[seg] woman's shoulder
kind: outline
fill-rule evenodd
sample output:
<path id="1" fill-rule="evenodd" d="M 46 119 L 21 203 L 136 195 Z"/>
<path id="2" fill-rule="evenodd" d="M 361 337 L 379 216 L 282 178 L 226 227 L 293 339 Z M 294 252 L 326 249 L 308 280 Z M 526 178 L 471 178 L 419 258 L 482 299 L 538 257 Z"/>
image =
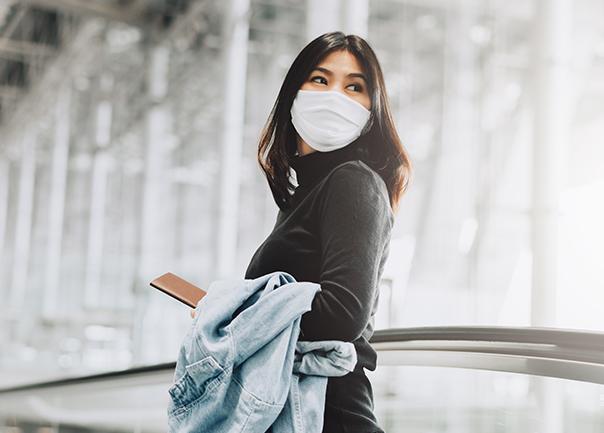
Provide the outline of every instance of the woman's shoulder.
<path id="1" fill-rule="evenodd" d="M 330 197 L 337 200 L 338 198 L 355 196 L 360 203 L 365 203 L 375 209 L 376 206 L 384 208 L 392 219 L 393 216 L 387 187 L 382 177 L 366 163 L 360 160 L 350 160 L 336 166 L 328 175 L 324 185 L 324 193 Z"/>
<path id="2" fill-rule="evenodd" d="M 383 195 L 387 200 L 389 199 L 387 187 L 382 177 L 373 169 L 362 160 L 349 160 L 337 166 L 329 173 L 325 183 L 327 188 L 345 189 L 346 191 L 361 193 L 366 192 L 373 193 L 377 192 Z"/>

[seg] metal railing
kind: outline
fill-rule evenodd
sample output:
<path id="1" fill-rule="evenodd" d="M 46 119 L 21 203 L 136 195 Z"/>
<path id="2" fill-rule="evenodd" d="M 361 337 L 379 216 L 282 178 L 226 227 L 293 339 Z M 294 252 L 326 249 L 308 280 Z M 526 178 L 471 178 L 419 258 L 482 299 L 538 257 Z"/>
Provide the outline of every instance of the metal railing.
<path id="1" fill-rule="evenodd" d="M 512 372 L 585 381 L 604 384 L 604 332 L 529 327 L 437 326 L 430 327 L 396 328 L 375 331 L 370 343 L 378 352 L 378 365 L 404 365 L 460 367 Z M 5 388 L 0 388 L 0 399 L 5 395 L 37 389 L 45 389 L 97 382 L 131 380 L 141 377 L 164 376 L 175 369 L 175 362 L 158 364 L 78 377 L 72 377 Z"/>
<path id="2" fill-rule="evenodd" d="M 432 366 L 465 368 L 518 373 L 604 384 L 604 333 L 600 332 L 551 328 L 519 327 L 448 326 L 444 327 L 423 327 L 376 330 L 370 344 L 378 351 L 378 366 Z M 168 396 L 167 389 L 172 384 L 175 362 L 172 362 L 117 371 L 27 384 L 0 389 L 0 414 L 64 423 L 81 423 L 109 427 L 144 423 L 145 431 L 154 431 L 152 426 L 163 425 Z"/>
<path id="3" fill-rule="evenodd" d="M 568 330 L 554 328 L 461 326 L 457 327 L 430 327 L 402 328 L 377 331 L 371 341 L 374 348 L 379 352 L 379 365 L 404 365 L 457 367 L 519 373 L 583 381 L 593 383 L 604 384 L 604 333 L 592 331 Z"/>

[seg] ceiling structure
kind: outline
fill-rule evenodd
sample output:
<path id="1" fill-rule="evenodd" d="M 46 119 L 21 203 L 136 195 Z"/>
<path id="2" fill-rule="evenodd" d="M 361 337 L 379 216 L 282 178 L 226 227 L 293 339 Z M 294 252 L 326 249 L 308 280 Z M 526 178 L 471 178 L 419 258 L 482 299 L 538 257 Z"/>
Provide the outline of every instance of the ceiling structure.
<path id="1" fill-rule="evenodd" d="M 78 25 L 80 17 L 98 17 L 121 22 L 141 28 L 159 31 L 166 29 L 174 22 L 174 17 L 184 12 L 189 6 L 189 0 L 9 0 L 0 2 L 0 122 L 33 83 L 47 64 L 60 50 L 63 44 Z"/>

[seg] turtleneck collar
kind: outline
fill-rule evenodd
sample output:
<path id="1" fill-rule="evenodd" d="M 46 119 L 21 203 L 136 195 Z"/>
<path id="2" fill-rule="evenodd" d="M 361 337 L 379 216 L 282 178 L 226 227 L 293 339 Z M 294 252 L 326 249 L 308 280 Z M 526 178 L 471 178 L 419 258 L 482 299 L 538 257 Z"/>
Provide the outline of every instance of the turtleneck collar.
<path id="1" fill-rule="evenodd" d="M 340 164 L 350 160 L 362 159 L 362 150 L 359 145 L 360 141 L 356 141 L 337 150 L 326 152 L 315 151 L 311 153 L 299 156 L 294 156 L 290 163 L 295 172 L 299 187 L 306 189 L 310 189 L 318 183 L 334 168 Z"/>

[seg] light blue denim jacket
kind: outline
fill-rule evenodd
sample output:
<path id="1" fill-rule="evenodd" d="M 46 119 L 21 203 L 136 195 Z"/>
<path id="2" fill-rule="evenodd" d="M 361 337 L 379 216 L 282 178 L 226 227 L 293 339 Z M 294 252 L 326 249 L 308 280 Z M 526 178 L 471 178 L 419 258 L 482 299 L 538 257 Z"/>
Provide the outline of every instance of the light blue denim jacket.
<path id="1" fill-rule="evenodd" d="M 180 347 L 173 384 L 169 389 L 168 423 L 170 433 L 318 433 L 322 432 L 327 376 L 342 376 L 353 370 L 358 359 L 353 343 L 332 340 L 310 342 L 298 341 L 301 315 L 310 309 L 315 294 L 321 289 L 319 284 L 311 282 L 297 282 L 289 273 L 278 271 L 253 279 L 223 279 L 213 281 L 196 307 L 196 316 Z"/>

